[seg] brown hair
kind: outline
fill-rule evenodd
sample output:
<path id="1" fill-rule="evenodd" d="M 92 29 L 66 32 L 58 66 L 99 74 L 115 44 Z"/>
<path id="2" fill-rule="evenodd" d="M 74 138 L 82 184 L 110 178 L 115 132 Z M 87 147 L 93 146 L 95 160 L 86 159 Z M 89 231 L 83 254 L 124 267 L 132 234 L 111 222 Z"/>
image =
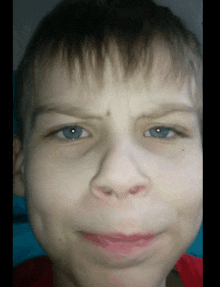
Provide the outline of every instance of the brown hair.
<path id="1" fill-rule="evenodd" d="M 131 77 L 140 65 L 147 67 L 146 72 L 146 76 L 150 73 L 153 62 L 153 43 L 158 39 L 164 47 L 168 48 L 172 67 L 167 75 L 177 78 L 177 75 L 193 75 L 196 80 L 197 86 L 201 89 L 202 83 L 202 57 L 200 44 L 195 35 L 187 29 L 179 18 L 172 13 L 170 9 L 157 5 L 151 0 L 137 0 L 133 1 L 123 0 L 63 0 L 48 14 L 41 20 L 32 37 L 27 47 L 24 55 L 18 67 L 16 75 L 17 88 L 16 101 L 16 108 L 15 115 L 17 119 L 17 134 L 23 142 L 25 123 L 28 118 L 28 112 L 33 101 L 34 89 L 36 82 L 36 74 L 41 73 L 46 66 L 48 67 L 61 52 L 63 61 L 67 63 L 71 74 L 73 73 L 76 62 L 80 62 L 81 76 L 85 77 L 89 58 L 91 64 L 99 82 L 102 82 L 102 78 L 105 60 L 106 56 L 110 54 L 110 45 L 114 41 L 118 49 L 124 73 L 125 78 Z M 93 65 L 91 59 L 96 59 Z M 201 90 L 199 92 L 201 98 Z"/>

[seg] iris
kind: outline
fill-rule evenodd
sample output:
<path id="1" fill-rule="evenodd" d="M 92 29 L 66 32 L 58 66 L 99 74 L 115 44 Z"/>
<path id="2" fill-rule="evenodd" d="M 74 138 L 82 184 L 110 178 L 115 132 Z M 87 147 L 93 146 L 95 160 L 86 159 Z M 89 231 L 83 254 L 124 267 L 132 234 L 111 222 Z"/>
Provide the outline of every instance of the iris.
<path id="1" fill-rule="evenodd" d="M 175 131 L 174 133 L 173 129 L 164 127 L 156 127 L 151 129 L 145 133 L 145 136 L 148 136 L 160 138 L 169 138 L 175 136 Z"/>
<path id="2" fill-rule="evenodd" d="M 84 137 L 88 137 L 90 135 L 89 134 L 86 130 L 79 126 L 75 125 L 73 126 L 68 126 L 61 129 L 56 133 L 57 136 L 64 139 L 71 140 L 77 140 Z M 162 138 L 172 138 L 176 136 L 177 134 L 177 132 L 173 129 L 169 127 L 154 127 L 156 128 L 152 128 L 144 133 L 145 137 Z"/>
<path id="3" fill-rule="evenodd" d="M 83 130 L 81 127 L 77 126 L 69 126 L 71 127 L 66 127 L 61 130 L 57 133 L 57 137 L 58 136 L 65 139 L 76 140 L 80 138 L 82 136 L 84 128 Z"/>

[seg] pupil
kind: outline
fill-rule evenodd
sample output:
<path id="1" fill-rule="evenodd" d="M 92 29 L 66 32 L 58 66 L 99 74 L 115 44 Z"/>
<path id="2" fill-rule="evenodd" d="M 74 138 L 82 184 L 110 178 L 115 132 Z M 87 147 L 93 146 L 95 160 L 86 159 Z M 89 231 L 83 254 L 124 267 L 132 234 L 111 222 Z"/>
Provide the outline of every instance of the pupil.
<path id="1" fill-rule="evenodd" d="M 78 139 L 81 135 L 83 133 L 82 128 L 78 127 L 70 127 L 65 129 L 64 128 L 63 133 L 66 138 L 73 139 Z"/>
<path id="2" fill-rule="evenodd" d="M 169 129 L 167 128 L 155 128 L 151 130 L 150 129 L 150 133 L 152 137 L 162 137 L 160 138 L 164 137 L 168 137 L 167 136 L 169 133 Z"/>

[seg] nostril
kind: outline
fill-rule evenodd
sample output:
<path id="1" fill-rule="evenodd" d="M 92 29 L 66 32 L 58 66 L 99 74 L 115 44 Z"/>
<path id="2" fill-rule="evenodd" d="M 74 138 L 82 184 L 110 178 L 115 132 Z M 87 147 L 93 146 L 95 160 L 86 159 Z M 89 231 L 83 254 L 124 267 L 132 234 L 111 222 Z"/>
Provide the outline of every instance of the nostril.
<path id="1" fill-rule="evenodd" d="M 112 189 L 105 187 L 100 187 L 99 186 L 98 191 L 102 191 L 100 192 L 110 195 L 112 193 Z"/>
<path id="2" fill-rule="evenodd" d="M 93 187 L 93 192 L 96 197 L 98 197 L 103 198 L 112 196 L 114 194 L 116 197 L 121 199 L 126 197 L 130 194 L 139 196 L 143 196 L 147 195 L 144 193 L 147 192 L 147 186 L 145 185 L 133 185 L 133 187 L 132 188 L 126 187 L 122 187 L 112 188 L 109 186 L 105 185 L 103 186 L 99 186 Z"/>
<path id="3" fill-rule="evenodd" d="M 130 193 L 135 194 L 139 192 L 141 190 L 145 188 L 145 186 L 137 186 L 135 187 L 131 189 L 130 188 Z"/>

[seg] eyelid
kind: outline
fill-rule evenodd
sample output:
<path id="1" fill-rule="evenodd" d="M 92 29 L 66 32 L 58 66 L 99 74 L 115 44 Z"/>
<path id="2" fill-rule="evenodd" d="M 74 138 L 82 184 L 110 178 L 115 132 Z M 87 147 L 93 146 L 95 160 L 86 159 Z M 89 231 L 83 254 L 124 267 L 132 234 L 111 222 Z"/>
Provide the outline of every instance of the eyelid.
<path id="1" fill-rule="evenodd" d="M 53 127 L 52 129 L 47 132 L 46 137 L 50 137 L 55 135 L 65 129 L 65 128 L 76 127 L 80 128 L 84 130 L 90 134 L 91 134 L 88 130 L 88 129 L 83 127 L 79 124 L 75 123 L 70 123 L 72 124 L 67 124 L 56 126 L 58 127 Z M 63 138 L 60 137 L 56 137 L 61 139 Z"/>
<path id="2" fill-rule="evenodd" d="M 176 137 L 177 133 L 174 129 L 166 128 L 168 130 L 172 131 L 174 135 L 173 136 L 161 137 L 158 135 L 158 137 L 156 136 L 151 136 L 153 135 L 146 136 L 146 133 L 149 133 L 150 135 L 150 131 L 153 130 L 161 129 L 163 127 L 154 127 L 156 128 L 152 128 L 148 130 L 145 132 L 144 133 L 145 137 L 150 137 L 160 139 L 160 138 L 163 139 L 168 139 Z"/>
<path id="3" fill-rule="evenodd" d="M 55 127 L 46 133 L 45 138 L 47 138 L 52 137 L 56 135 L 56 137 L 58 140 L 67 141 L 72 141 L 77 142 L 84 139 L 91 137 L 91 133 L 87 127 L 83 127 L 84 125 L 84 123 L 73 123 L 69 124 L 65 124 Z M 155 125 L 144 129 L 143 135 L 145 138 L 149 138 L 159 140 L 173 140 L 179 137 L 185 138 L 188 137 L 187 133 L 185 128 L 178 127 L 170 125 L 158 124 Z M 59 138 L 56 134 L 66 128 L 68 128 L 69 127 L 78 127 L 86 131 L 89 135 L 90 136 L 82 137 L 78 138 L 80 139 L 70 140 L 72 139 L 67 139 L 60 137 Z M 145 133 L 153 129 L 157 129 L 155 128 L 164 128 L 172 130 L 175 134 L 174 136 L 170 137 L 160 137 L 146 136 Z"/>
<path id="4" fill-rule="evenodd" d="M 64 135 L 64 130 L 67 129 L 67 128 L 64 128 L 59 131 L 56 133 L 57 137 L 61 138 L 65 140 L 67 140 L 74 141 L 79 140 L 83 138 L 87 138 L 89 137 L 89 133 L 88 131 L 83 128 L 82 128 L 78 126 L 76 127 L 79 128 L 83 131 L 82 132 L 79 137 L 80 138 L 75 139 L 73 138 L 69 138 Z M 72 127 L 73 126 L 69 127 L 68 128 L 74 129 L 75 127 L 74 126 Z M 88 134 L 88 135 L 85 136 L 85 133 Z M 63 136 L 62 134 L 63 132 Z M 73 133 L 72 135 L 74 135 Z M 61 135 L 58 135 L 59 134 Z"/>
<path id="5" fill-rule="evenodd" d="M 184 138 L 188 136 L 187 135 L 185 129 L 176 127 L 177 126 L 156 125 L 152 127 L 147 129 L 148 130 L 144 131 L 144 136 L 147 137 L 154 139 L 165 140 L 170 140 L 178 138 L 176 137 L 180 137 Z M 145 133 L 148 132 L 149 132 L 154 129 L 162 129 L 162 128 L 170 130 L 175 133 L 175 135 L 170 137 L 160 137 L 146 136 Z"/>

